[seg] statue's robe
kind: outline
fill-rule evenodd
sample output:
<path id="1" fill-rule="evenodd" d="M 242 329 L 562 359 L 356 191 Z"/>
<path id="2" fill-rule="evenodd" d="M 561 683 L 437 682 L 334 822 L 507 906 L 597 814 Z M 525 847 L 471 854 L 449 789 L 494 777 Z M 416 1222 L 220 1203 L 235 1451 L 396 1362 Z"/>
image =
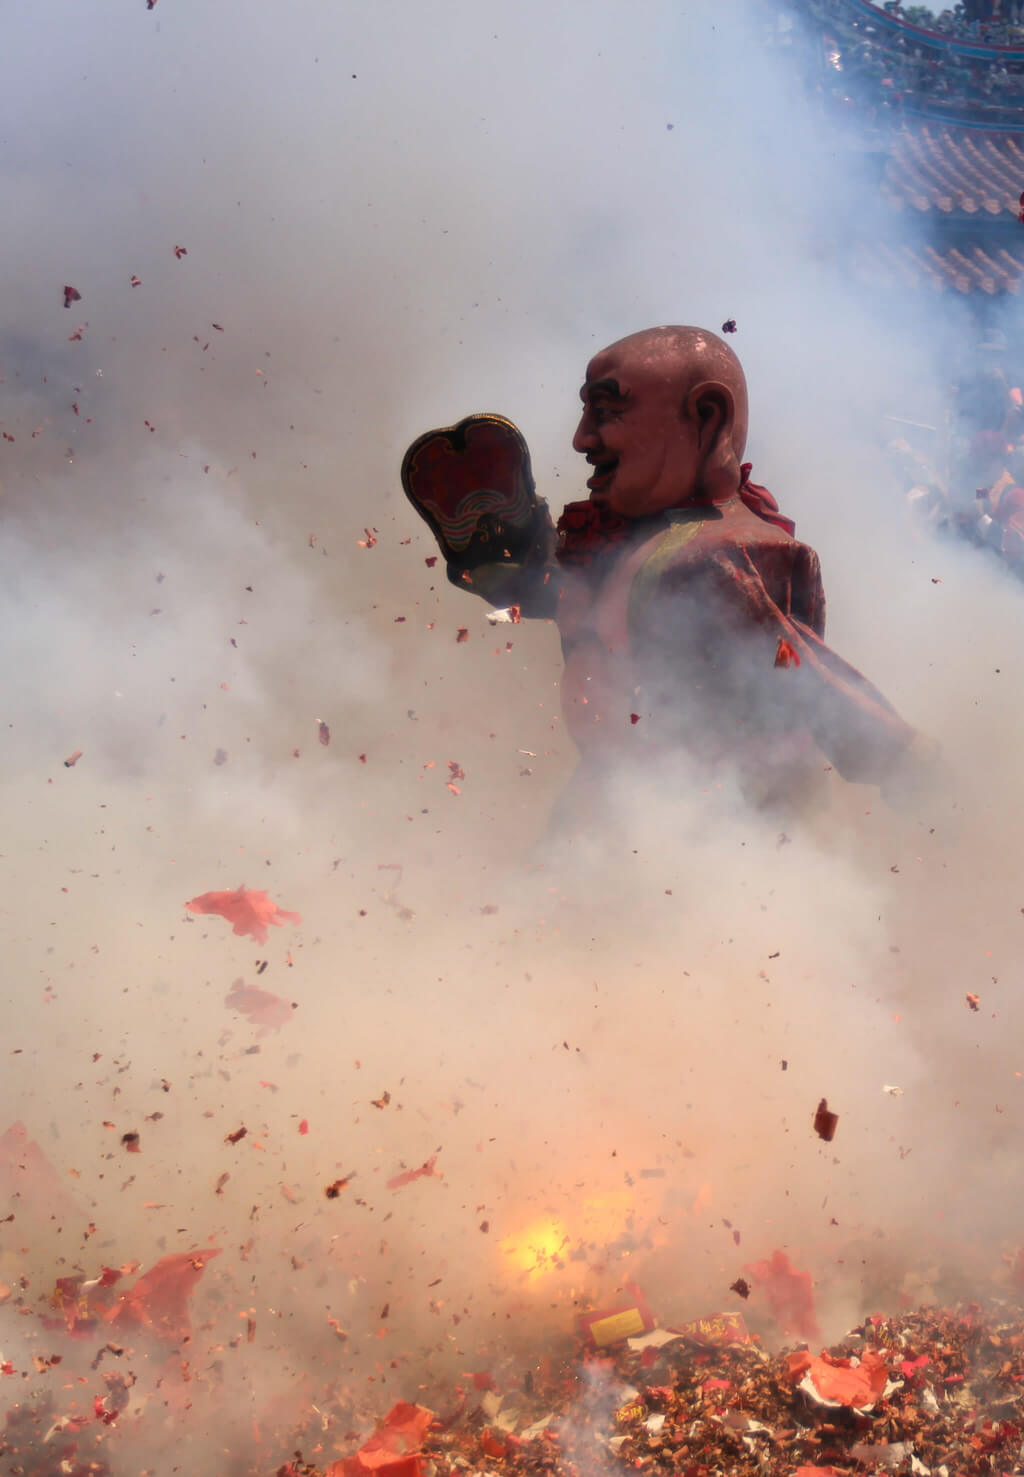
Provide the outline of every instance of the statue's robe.
<path id="1" fill-rule="evenodd" d="M 554 612 L 564 652 L 563 711 L 587 768 L 624 755 L 655 764 L 659 754 L 684 752 L 710 777 L 732 768 L 760 794 L 788 786 L 795 772 L 834 768 L 847 780 L 883 784 L 914 744 L 915 733 L 873 685 L 825 643 L 825 599 L 816 552 L 795 538 L 768 495 L 744 485 L 744 495 L 720 504 L 672 510 L 655 518 L 617 524 L 612 540 L 605 542 L 600 527 L 586 528 L 586 505 L 571 505 L 560 522 L 562 579 Z M 580 508 L 582 528 L 573 529 L 573 508 Z"/>

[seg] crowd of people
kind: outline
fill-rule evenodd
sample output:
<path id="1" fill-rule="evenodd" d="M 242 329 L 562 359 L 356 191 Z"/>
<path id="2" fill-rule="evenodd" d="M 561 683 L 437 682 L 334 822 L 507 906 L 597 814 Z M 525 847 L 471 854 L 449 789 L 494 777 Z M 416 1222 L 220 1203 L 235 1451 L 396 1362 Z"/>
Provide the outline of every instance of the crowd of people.
<path id="1" fill-rule="evenodd" d="M 818 83 L 829 103 L 895 122 L 907 111 L 950 121 L 981 120 L 994 126 L 1018 124 L 1024 116 L 1024 0 L 1003 0 L 1002 8 L 982 14 L 983 7 L 963 4 L 937 13 L 920 6 L 906 6 L 891 0 L 883 9 L 890 17 L 911 23 L 904 27 L 888 24 L 880 6 L 877 14 L 849 0 L 802 0 L 801 8 L 814 25 L 815 49 L 821 51 Z M 962 41 L 993 48 L 989 55 L 968 54 L 949 44 Z M 1018 56 L 1005 48 L 1021 48 Z"/>
<path id="2" fill-rule="evenodd" d="M 906 3 L 902 0 L 885 0 L 881 8 L 886 13 L 927 30 L 933 30 L 945 36 L 995 45 L 1012 45 L 1020 39 L 1015 33 L 1024 23 L 1024 3 L 1020 0 L 965 0 L 951 8 L 937 9 L 929 5 Z"/>
<path id="3" fill-rule="evenodd" d="M 901 437 L 891 445 L 908 489 L 908 501 L 915 523 L 935 533 L 959 538 L 992 552 L 1019 577 L 1024 578 L 1024 390 L 1024 376 L 1013 369 L 1005 336 L 995 331 L 986 336 L 971 364 L 963 372 L 953 390 L 945 452 L 915 450 L 908 440 Z"/>

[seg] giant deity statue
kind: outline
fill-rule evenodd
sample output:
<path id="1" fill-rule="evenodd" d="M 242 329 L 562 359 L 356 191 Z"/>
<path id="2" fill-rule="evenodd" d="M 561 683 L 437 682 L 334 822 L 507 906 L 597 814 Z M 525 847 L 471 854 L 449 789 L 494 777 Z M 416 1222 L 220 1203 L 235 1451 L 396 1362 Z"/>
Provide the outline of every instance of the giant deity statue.
<path id="1" fill-rule="evenodd" d="M 731 776 L 758 805 L 788 797 L 831 765 L 845 780 L 891 786 L 919 769 L 923 742 L 872 684 L 824 643 L 825 601 L 818 559 L 743 461 L 748 420 L 746 383 L 738 358 L 717 335 L 692 327 L 659 327 L 621 339 L 591 359 L 581 391 L 582 415 L 572 444 L 590 466 L 589 499 L 567 504 L 555 526 L 534 487 L 527 446 L 514 424 L 495 415 L 477 415 L 417 438 L 402 463 L 403 487 L 438 539 L 452 583 L 523 616 L 555 619 L 563 647 L 562 705 L 581 757 L 576 794 L 595 793 L 618 760 L 656 767 L 661 757 L 684 757 L 702 782 Z"/>

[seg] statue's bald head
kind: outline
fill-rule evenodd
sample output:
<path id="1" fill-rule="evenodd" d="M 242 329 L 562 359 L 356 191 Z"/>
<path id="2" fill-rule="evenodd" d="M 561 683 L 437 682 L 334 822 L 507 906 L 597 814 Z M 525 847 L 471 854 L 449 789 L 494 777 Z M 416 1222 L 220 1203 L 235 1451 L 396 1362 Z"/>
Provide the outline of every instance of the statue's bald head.
<path id="1" fill-rule="evenodd" d="M 671 383 L 682 401 L 692 392 L 706 387 L 710 391 L 719 386 L 726 390 L 732 401 L 731 420 L 731 441 L 738 458 L 742 457 L 746 442 L 748 415 L 746 380 L 739 359 L 726 342 L 707 330 L 686 326 L 661 326 L 639 332 L 616 342 L 603 352 L 632 358 L 650 374 Z"/>
<path id="2" fill-rule="evenodd" d="M 581 392 L 584 410 L 573 444 L 597 470 L 589 482 L 592 498 L 628 516 L 637 517 L 697 501 L 721 501 L 736 494 L 747 430 L 747 392 L 740 361 L 725 342 L 708 331 L 694 327 L 662 326 L 636 333 L 613 344 L 590 360 Z"/>

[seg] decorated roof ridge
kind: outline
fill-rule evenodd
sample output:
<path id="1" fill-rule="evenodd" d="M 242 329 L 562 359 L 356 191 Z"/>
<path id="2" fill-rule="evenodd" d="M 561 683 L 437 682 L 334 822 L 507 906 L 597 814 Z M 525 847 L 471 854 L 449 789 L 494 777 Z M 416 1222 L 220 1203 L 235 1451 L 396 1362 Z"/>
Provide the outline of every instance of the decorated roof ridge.
<path id="1" fill-rule="evenodd" d="M 856 276 L 873 287 L 951 292 L 966 296 L 975 292 L 994 297 L 999 294 L 1020 295 L 1024 276 L 1024 242 L 1023 238 L 1017 255 L 978 241 L 965 241 L 956 246 L 938 247 L 922 243 L 897 245 L 879 241 L 858 243 L 854 249 L 853 268 Z"/>
<path id="2" fill-rule="evenodd" d="M 899 111 L 903 118 L 930 122 L 970 132 L 1024 135 L 1024 105 L 1015 106 L 930 98 L 926 99 L 912 91 L 900 94 Z"/>
<path id="3" fill-rule="evenodd" d="M 897 208 L 909 207 L 920 213 L 936 212 L 941 215 L 1009 221 L 1018 215 L 1024 183 L 1024 149 L 1010 136 L 993 132 L 982 135 L 965 134 L 947 126 L 923 124 L 915 128 L 905 127 L 893 135 L 890 154 L 882 181 L 882 195 Z"/>
<path id="4" fill-rule="evenodd" d="M 953 54 L 991 59 L 1024 59 L 1024 44 L 1002 44 L 971 39 L 920 26 L 890 13 L 868 0 L 841 0 L 841 5 L 849 12 L 893 32 L 901 32 L 931 46 L 948 49 Z"/>

